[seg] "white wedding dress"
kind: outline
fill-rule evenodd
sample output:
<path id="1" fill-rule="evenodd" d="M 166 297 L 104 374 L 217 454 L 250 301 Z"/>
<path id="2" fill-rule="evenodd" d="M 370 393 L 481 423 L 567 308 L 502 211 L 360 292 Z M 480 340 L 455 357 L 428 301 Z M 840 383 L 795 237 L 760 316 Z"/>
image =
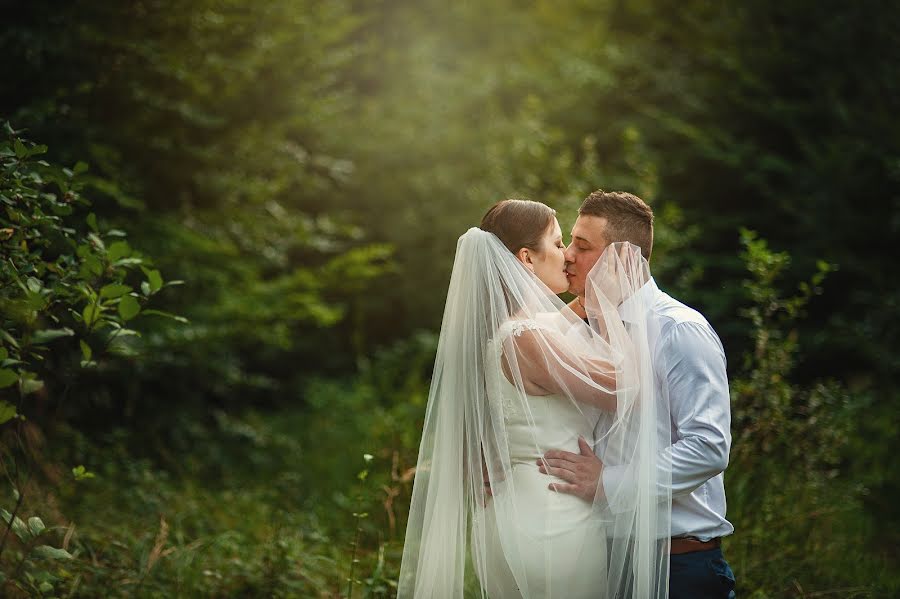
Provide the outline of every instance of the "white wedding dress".
<path id="1" fill-rule="evenodd" d="M 506 337 L 542 326 L 534 320 L 513 320 L 505 322 L 490 343 L 491 348 L 486 354 L 485 374 L 489 401 L 501 412 L 508 444 L 511 469 L 481 514 L 475 514 L 473 525 L 473 538 L 484 538 L 484 547 L 472 542 L 476 571 L 488 573 L 482 581 L 491 599 L 534 598 L 595 598 L 606 586 L 606 533 L 603 524 L 592 512 L 592 505 L 580 498 L 550 490 L 548 484 L 563 480 L 539 472 L 536 461 L 549 449 L 559 449 L 579 453 L 578 435 L 593 443 L 594 425 L 576 404 L 558 395 L 524 395 L 508 381 L 501 368 L 502 343 Z M 517 562 L 517 567 L 511 568 L 508 562 Z"/>

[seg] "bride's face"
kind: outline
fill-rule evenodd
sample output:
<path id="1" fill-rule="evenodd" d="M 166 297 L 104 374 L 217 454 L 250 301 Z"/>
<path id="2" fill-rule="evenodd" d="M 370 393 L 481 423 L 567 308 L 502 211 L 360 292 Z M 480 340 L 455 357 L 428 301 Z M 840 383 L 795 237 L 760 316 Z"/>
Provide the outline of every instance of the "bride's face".
<path id="1" fill-rule="evenodd" d="M 561 229 L 557 219 L 553 218 L 550 226 L 545 232 L 541 239 L 538 252 L 524 248 L 516 255 L 553 293 L 558 294 L 568 290 L 569 286 L 565 270 L 565 246 L 562 239 Z"/>

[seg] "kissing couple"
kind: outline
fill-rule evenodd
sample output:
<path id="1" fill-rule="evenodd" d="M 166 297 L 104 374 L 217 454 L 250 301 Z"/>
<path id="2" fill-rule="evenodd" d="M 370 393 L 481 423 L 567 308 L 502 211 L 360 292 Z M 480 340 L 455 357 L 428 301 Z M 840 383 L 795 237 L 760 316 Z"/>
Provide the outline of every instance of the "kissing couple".
<path id="1" fill-rule="evenodd" d="M 655 598 L 733 598 L 734 576 L 720 549 L 721 538 L 734 532 L 725 515 L 724 475 L 730 448 L 730 406 L 724 349 L 715 331 L 701 314 L 659 290 L 648 266 L 653 244 L 653 211 L 632 193 L 595 191 L 581 206 L 567 247 L 554 210 L 539 202 L 506 199 L 491 207 L 481 222 L 458 239 L 422 433 L 398 586 L 399 598 Z M 567 291 L 577 298 L 567 305 L 557 295 Z"/>

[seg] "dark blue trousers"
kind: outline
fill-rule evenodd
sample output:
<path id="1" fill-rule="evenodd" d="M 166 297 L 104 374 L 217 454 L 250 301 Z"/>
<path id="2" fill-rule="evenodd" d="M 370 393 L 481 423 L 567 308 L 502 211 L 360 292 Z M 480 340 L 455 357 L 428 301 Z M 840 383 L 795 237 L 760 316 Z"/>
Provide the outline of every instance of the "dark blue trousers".
<path id="1" fill-rule="evenodd" d="M 670 555 L 669 599 L 734 599 L 735 577 L 720 548 L 710 550 L 674 555 Z"/>

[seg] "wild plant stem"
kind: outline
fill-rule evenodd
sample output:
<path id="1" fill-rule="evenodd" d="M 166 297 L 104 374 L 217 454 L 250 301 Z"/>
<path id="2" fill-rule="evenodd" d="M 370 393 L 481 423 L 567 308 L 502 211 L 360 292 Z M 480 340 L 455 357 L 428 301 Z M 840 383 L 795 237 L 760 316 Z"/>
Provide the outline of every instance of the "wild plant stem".
<path id="1" fill-rule="evenodd" d="M 352 591 L 354 579 L 354 573 L 356 558 L 356 553 L 362 529 L 360 524 L 361 520 L 361 517 L 357 515 L 357 528 L 351 554 L 351 563 L 348 584 L 348 599 L 352 599 Z"/>

